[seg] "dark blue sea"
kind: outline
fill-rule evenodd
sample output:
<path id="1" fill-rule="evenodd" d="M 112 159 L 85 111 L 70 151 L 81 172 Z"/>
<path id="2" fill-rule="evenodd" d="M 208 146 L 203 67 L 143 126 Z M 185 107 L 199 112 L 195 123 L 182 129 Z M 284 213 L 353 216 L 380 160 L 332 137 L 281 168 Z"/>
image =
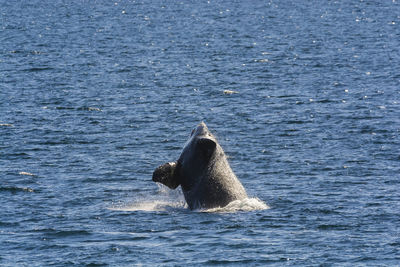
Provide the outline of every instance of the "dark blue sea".
<path id="1" fill-rule="evenodd" d="M 398 0 L 368 1 L 214 1 L 141 1 L 104 0 L 0 1 L 0 266 L 400 266 L 400 4 Z M 161 164 L 177 159 L 192 129 L 202 121 L 206 122 L 226 152 L 231 166 L 247 191 L 249 199 L 219 209 L 190 211 L 180 189 L 172 190 L 151 181 L 153 170 Z"/>

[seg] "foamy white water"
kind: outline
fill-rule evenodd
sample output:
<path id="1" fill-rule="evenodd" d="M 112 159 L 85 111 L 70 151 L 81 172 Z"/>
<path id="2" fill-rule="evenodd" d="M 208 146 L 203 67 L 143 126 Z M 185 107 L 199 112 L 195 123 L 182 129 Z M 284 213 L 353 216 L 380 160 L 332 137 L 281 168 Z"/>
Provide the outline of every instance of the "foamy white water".
<path id="1" fill-rule="evenodd" d="M 110 208 L 111 210 L 130 211 L 161 211 L 171 209 L 187 208 L 182 191 L 180 189 L 172 190 L 162 184 L 156 183 L 158 187 L 157 194 L 152 194 L 147 196 L 143 196 L 128 203 L 120 205 Z"/>
<path id="2" fill-rule="evenodd" d="M 187 208 L 186 207 L 185 203 L 181 202 L 173 202 L 161 200 L 154 200 L 152 201 L 140 201 L 128 204 L 125 206 L 115 207 L 109 208 L 110 210 L 125 211 L 162 211 L 170 209 L 185 208 Z"/>
<path id="3" fill-rule="evenodd" d="M 137 199 L 132 202 L 110 208 L 111 210 L 128 211 L 162 211 L 170 209 L 186 209 L 188 208 L 183 195 L 182 191 L 180 189 L 172 190 L 165 186 L 161 184 L 157 183 L 158 187 L 158 191 L 156 195 L 152 195 L 147 197 L 142 197 L 139 199 Z M 245 198 L 247 199 L 233 201 L 224 207 L 219 207 L 208 209 L 200 209 L 195 211 L 204 212 L 229 212 L 245 211 L 262 210 L 269 209 L 269 206 L 258 198 Z"/>
<path id="4" fill-rule="evenodd" d="M 248 198 L 241 200 L 237 200 L 230 202 L 227 206 L 223 207 L 219 207 L 210 209 L 201 210 L 201 211 L 206 212 L 229 212 L 247 211 L 262 210 L 269 209 L 270 207 L 265 203 L 259 199 L 257 198 Z"/>

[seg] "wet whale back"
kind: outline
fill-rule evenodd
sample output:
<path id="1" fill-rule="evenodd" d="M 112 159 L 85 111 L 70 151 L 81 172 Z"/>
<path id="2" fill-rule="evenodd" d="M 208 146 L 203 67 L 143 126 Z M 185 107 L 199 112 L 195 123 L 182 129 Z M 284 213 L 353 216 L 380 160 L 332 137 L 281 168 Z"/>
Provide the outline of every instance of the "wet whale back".
<path id="1" fill-rule="evenodd" d="M 216 149 L 209 161 L 205 173 L 199 177 L 184 177 L 187 179 L 199 179 L 200 181 L 198 185 L 190 190 L 183 190 L 187 203 L 191 209 L 204 208 L 222 207 L 237 199 L 243 199 L 247 197 L 246 191 L 232 170 L 222 149 L 218 144 Z"/>

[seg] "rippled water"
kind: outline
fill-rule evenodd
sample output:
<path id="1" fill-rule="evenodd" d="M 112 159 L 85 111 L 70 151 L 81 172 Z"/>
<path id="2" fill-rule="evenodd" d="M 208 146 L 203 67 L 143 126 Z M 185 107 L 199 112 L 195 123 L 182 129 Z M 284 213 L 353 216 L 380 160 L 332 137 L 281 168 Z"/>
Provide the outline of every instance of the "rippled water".
<path id="1" fill-rule="evenodd" d="M 319 266 L 395 266 L 400 264 L 400 71 L 400 5 L 394 1 L 171 1 L 0 1 L 0 266 L 91 266 L 174 265 Z M 152 171 L 160 164 L 176 159 L 192 128 L 204 119 L 227 153 L 232 167 L 251 198 L 222 209 L 191 212 L 186 206 L 181 192 L 168 190 L 151 182 Z"/>

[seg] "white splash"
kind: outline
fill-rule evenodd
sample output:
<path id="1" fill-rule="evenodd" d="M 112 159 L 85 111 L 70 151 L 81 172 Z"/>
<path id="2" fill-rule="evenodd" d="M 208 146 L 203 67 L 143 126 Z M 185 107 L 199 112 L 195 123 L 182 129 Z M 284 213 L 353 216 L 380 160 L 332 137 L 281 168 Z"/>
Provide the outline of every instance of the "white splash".
<path id="1" fill-rule="evenodd" d="M 36 176 L 33 174 L 28 172 L 22 171 L 18 173 L 20 174 L 19 175 Z"/>
<path id="2" fill-rule="evenodd" d="M 142 196 L 128 203 L 120 203 L 110 208 L 110 210 L 121 211 L 168 211 L 185 210 L 189 209 L 187 205 L 180 187 L 175 190 L 168 189 L 168 187 L 156 182 L 158 188 L 157 194 L 145 196 Z M 265 210 L 270 208 L 268 205 L 258 198 L 244 198 L 246 199 L 233 201 L 226 206 L 208 209 L 199 209 L 194 211 L 211 213 L 215 212 L 224 213 L 232 213 L 240 211 L 246 211 Z"/>
<path id="3" fill-rule="evenodd" d="M 176 202 L 160 201 L 143 201 L 135 202 L 128 204 L 125 206 L 115 207 L 109 208 L 110 210 L 123 211 L 163 211 L 171 209 L 174 209 L 185 208 L 185 203 Z"/>
<path id="4" fill-rule="evenodd" d="M 172 190 L 165 186 L 161 184 L 157 183 L 158 187 L 158 191 L 156 195 L 143 196 L 131 202 L 114 206 L 114 207 L 109 208 L 110 210 L 123 211 L 162 211 L 178 209 L 186 209 L 187 206 L 182 193 L 181 190 Z"/>
<path id="5" fill-rule="evenodd" d="M 227 206 L 201 210 L 198 211 L 202 212 L 212 212 L 231 213 L 241 211 L 265 210 L 271 208 L 265 203 L 257 198 L 248 198 L 241 200 L 237 200 L 230 202 Z"/>

